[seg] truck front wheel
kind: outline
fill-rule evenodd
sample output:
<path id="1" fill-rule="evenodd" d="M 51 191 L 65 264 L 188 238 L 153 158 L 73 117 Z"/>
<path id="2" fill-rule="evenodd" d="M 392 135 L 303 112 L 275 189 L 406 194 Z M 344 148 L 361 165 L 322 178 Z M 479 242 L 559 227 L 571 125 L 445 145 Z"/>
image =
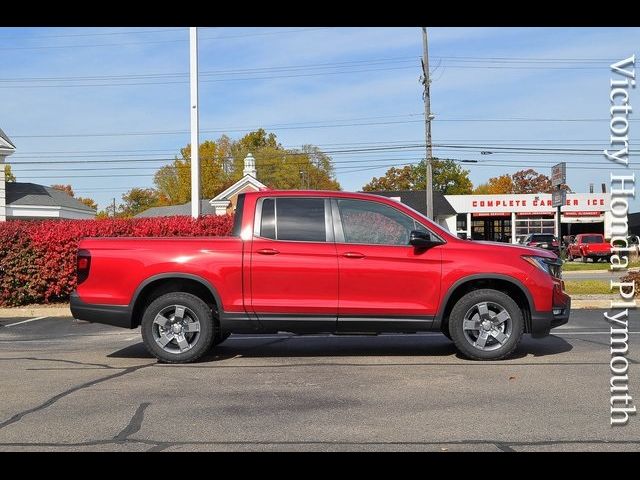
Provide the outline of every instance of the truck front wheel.
<path id="1" fill-rule="evenodd" d="M 449 330 L 453 341 L 460 352 L 467 357 L 477 360 L 496 360 L 508 357 L 516 348 L 522 336 L 524 329 L 524 323 L 522 311 L 513 299 L 504 293 L 493 289 L 473 290 L 460 298 L 453 308 L 449 318 Z"/>
<path id="2" fill-rule="evenodd" d="M 212 347 L 214 338 L 214 321 L 211 308 L 201 299 L 193 294 L 178 292 L 170 292 L 154 300 L 146 309 L 141 322 L 142 335 L 145 346 L 150 353 L 160 360 L 167 363 L 186 363 L 196 361 Z"/>

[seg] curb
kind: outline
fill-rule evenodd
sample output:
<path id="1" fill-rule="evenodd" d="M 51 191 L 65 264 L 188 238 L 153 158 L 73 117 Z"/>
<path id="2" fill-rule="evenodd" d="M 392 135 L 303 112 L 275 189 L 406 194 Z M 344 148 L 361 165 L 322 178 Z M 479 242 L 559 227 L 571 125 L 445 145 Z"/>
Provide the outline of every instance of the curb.
<path id="1" fill-rule="evenodd" d="M 571 310 L 590 309 L 607 309 L 611 308 L 611 300 L 607 299 L 577 299 L 572 301 Z"/>
<path id="2" fill-rule="evenodd" d="M 612 276 L 616 274 L 626 274 L 629 272 L 618 272 L 607 270 L 582 270 L 580 271 L 563 271 L 562 273 L 563 279 L 570 277 L 574 275 L 585 275 L 583 274 L 593 275 L 591 274 L 597 275 L 608 276 L 606 275 Z"/>
<path id="3" fill-rule="evenodd" d="M 70 308 L 67 304 L 66 306 L 54 307 L 27 307 L 5 308 L 0 308 L 0 318 L 32 317 L 72 317 Z"/>

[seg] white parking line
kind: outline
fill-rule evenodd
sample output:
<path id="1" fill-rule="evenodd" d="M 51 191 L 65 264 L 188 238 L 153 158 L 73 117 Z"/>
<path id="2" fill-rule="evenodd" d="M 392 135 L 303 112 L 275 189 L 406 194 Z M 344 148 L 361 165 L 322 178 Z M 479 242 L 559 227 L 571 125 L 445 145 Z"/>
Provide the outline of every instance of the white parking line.
<path id="1" fill-rule="evenodd" d="M 6 325 L 4 326 L 6 327 L 10 327 L 26 323 L 40 320 L 48 318 L 50 318 L 46 316 L 42 316 L 44 317 L 38 317 L 22 321 Z"/>
<path id="2" fill-rule="evenodd" d="M 552 336 L 553 335 L 597 335 L 610 334 L 610 331 L 588 332 L 555 332 L 551 331 Z M 640 331 L 634 331 L 632 332 L 626 332 L 629 334 L 640 334 Z"/>

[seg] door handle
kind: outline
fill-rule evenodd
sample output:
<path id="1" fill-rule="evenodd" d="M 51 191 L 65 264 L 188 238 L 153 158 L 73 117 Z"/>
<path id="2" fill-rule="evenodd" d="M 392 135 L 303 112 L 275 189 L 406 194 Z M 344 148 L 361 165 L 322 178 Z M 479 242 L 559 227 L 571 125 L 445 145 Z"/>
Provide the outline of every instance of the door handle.
<path id="1" fill-rule="evenodd" d="M 279 251 L 271 248 L 263 248 L 265 249 L 260 249 L 255 252 L 264 255 L 275 255 L 279 253 Z"/>
<path id="2" fill-rule="evenodd" d="M 364 258 L 365 256 L 364 254 L 357 252 L 346 252 L 341 255 L 344 257 L 349 258 L 353 258 L 355 259 L 360 258 Z"/>

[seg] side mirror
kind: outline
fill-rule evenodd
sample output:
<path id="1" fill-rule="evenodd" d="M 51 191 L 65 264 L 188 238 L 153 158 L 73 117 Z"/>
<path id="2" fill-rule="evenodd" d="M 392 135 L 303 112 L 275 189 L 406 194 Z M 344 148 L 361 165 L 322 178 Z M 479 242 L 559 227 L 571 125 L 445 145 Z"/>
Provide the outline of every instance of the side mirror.
<path id="1" fill-rule="evenodd" d="M 425 248 L 441 243 L 432 239 L 429 233 L 417 230 L 412 230 L 410 233 L 410 237 L 409 244 L 415 247 L 420 248 Z"/>

